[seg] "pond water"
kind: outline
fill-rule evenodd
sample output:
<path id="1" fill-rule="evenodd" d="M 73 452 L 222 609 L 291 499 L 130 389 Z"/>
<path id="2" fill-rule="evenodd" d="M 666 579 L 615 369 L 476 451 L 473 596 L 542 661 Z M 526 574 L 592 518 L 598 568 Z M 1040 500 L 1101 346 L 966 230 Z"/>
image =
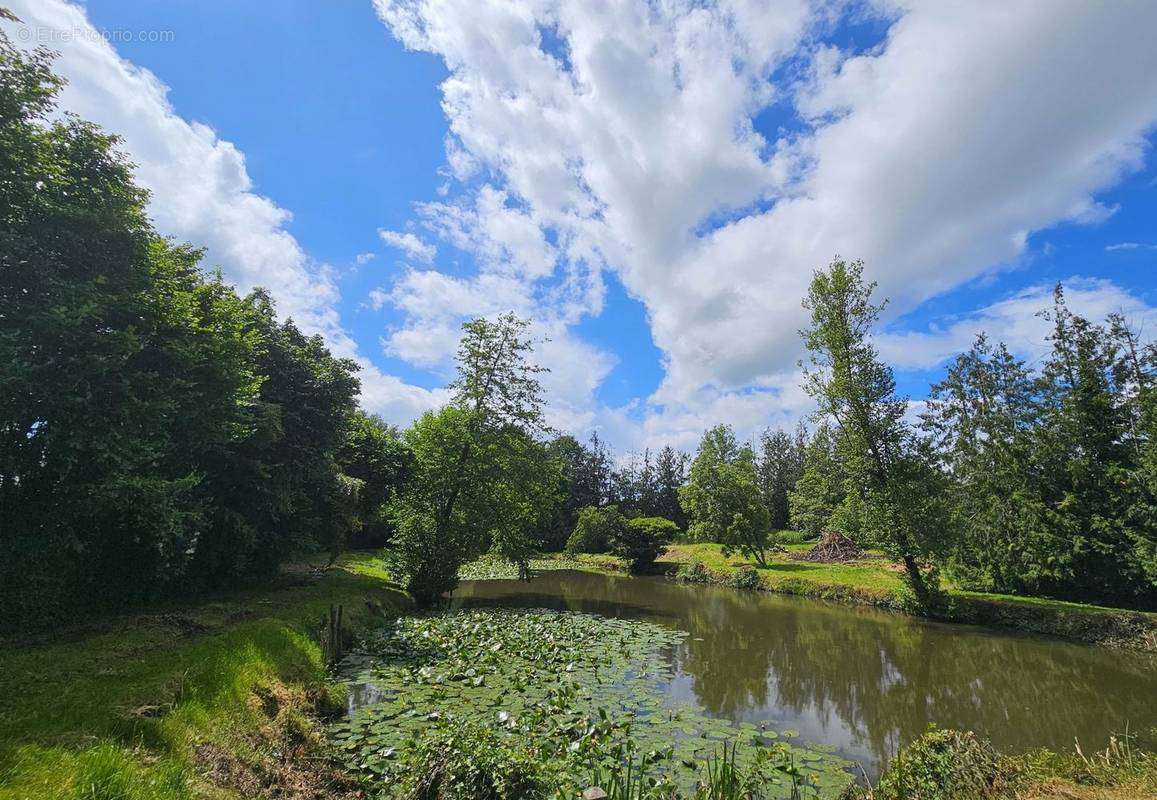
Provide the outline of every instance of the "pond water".
<path id="1" fill-rule="evenodd" d="M 1069 750 L 1077 738 L 1085 750 L 1102 747 L 1111 733 L 1157 726 L 1157 657 L 958 625 L 939 624 L 873 609 L 718 587 L 678 584 L 662 578 L 609 576 L 577 571 L 542 572 L 528 583 L 511 580 L 463 581 L 452 597 L 453 607 L 549 608 L 652 621 L 690 634 L 667 651 L 672 676 L 661 688 L 672 704 L 697 706 L 705 715 L 741 722 L 772 719 L 799 731 L 801 740 L 834 746 L 839 754 L 860 763 L 872 777 L 897 749 L 920 735 L 930 723 L 976 731 L 990 737 L 998 750 L 1017 751 L 1041 746 Z"/>

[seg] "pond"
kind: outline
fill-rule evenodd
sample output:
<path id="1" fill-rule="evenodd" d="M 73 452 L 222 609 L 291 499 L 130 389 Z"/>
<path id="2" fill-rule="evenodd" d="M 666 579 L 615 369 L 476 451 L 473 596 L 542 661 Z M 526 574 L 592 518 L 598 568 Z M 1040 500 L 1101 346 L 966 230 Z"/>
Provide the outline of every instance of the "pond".
<path id="1" fill-rule="evenodd" d="M 706 716 L 745 723 L 770 719 L 799 731 L 801 741 L 827 745 L 874 776 L 899 747 L 919 736 L 929 724 L 973 730 L 990 737 L 999 750 L 1018 751 L 1041 746 L 1070 750 L 1076 738 L 1085 750 L 1101 747 L 1111 733 L 1157 725 L 1157 658 L 1146 654 L 1108 650 L 1068 642 L 957 625 L 940 624 L 871 609 L 719 587 L 678 584 L 662 578 L 611 576 L 575 571 L 543 572 L 527 583 L 511 580 L 463 581 L 453 595 L 452 606 L 556 609 L 647 621 L 687 634 L 662 651 L 668 667 L 660 689 L 672 706 L 691 706 Z"/>

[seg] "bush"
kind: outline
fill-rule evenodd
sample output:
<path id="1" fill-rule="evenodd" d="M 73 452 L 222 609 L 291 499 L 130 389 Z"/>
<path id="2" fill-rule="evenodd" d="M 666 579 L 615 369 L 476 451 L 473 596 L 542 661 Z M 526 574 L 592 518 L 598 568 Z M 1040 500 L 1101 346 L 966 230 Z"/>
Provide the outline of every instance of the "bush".
<path id="1" fill-rule="evenodd" d="M 680 564 L 675 575 L 675 580 L 680 582 L 701 583 L 705 583 L 710 582 L 711 576 L 709 571 L 706 566 L 702 561 L 697 559 Z"/>
<path id="2" fill-rule="evenodd" d="M 1001 796 L 1006 778 L 1001 768 L 998 756 L 987 742 L 979 740 L 974 733 L 932 727 L 920 738 L 904 749 L 891 761 L 875 789 L 866 795 L 871 800 L 989 800 Z"/>
<path id="3" fill-rule="evenodd" d="M 771 538 L 775 544 L 784 545 L 801 544 L 814 539 L 803 532 L 794 530 L 781 530 L 773 533 Z"/>
<path id="4" fill-rule="evenodd" d="M 757 570 L 749 565 L 744 565 L 737 568 L 730 581 L 731 586 L 738 589 L 757 589 L 761 588 L 761 579 Z"/>
<path id="5" fill-rule="evenodd" d="M 609 505 L 602 507 L 587 506 L 579 512 L 577 523 L 567 542 L 566 552 L 570 554 L 586 553 L 593 554 L 603 554 L 609 551 L 612 538 L 620 534 L 621 530 L 627 525 L 627 521 L 616 506 Z"/>
<path id="6" fill-rule="evenodd" d="M 608 544 L 610 552 L 628 561 L 629 568 L 632 573 L 642 572 L 652 566 L 666 544 L 670 543 L 680 530 L 676 523 L 663 517 L 640 517 L 629 520 L 611 531 Z"/>

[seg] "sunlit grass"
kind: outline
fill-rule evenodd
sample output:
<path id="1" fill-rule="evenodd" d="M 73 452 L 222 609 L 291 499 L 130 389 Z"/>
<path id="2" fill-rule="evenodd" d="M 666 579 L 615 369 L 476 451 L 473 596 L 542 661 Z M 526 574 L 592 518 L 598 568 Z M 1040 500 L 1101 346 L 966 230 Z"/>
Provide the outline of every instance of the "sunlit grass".
<path id="1" fill-rule="evenodd" d="M 367 612 L 367 599 L 391 609 L 404 606 L 404 595 L 380 581 L 371 558 L 355 556 L 343 559 L 343 568 L 331 569 L 317 582 L 237 593 L 219 601 L 93 623 L 33 641 L 0 642 L 0 799 L 73 797 L 88 800 L 185 800 L 195 779 L 191 765 L 194 745 L 212 741 L 227 750 L 252 746 L 246 734 L 270 720 L 255 699 L 254 690 L 277 686 L 286 702 L 306 704 L 306 693 L 316 698 L 329 692 L 320 650 L 312 630 L 332 602 L 346 605 L 348 620 Z"/>

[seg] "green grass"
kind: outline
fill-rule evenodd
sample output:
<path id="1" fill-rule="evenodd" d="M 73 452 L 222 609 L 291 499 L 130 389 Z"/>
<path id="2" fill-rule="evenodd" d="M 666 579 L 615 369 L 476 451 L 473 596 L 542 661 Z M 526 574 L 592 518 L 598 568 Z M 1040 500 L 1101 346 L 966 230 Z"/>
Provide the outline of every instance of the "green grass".
<path id="1" fill-rule="evenodd" d="M 405 595 L 387 582 L 371 557 L 356 555 L 347 557 L 317 581 L 309 581 L 307 569 L 289 570 L 278 587 L 237 593 L 210 602 L 106 620 L 32 639 L 0 641 L 0 800 L 54 797 L 93 800 L 178 800 L 192 796 L 235 796 L 212 788 L 211 771 L 254 775 L 268 769 L 266 751 L 288 746 L 307 749 L 318 742 L 309 714 L 338 702 L 328 684 L 314 629 L 332 602 L 343 604 L 352 623 L 369 614 L 368 600 L 385 609 L 401 609 L 407 602 Z"/>
<path id="2" fill-rule="evenodd" d="M 902 585 L 900 574 L 884 559 L 874 559 L 848 564 L 831 564 L 796 561 L 782 553 L 768 553 L 768 567 L 761 568 L 751 559 L 736 553 L 724 557 L 720 545 L 708 543 L 670 545 L 657 563 L 669 567 L 695 560 L 702 562 L 709 570 L 727 575 L 743 565 L 757 568 L 766 587 L 771 590 L 802 581 L 818 587 L 833 586 L 853 588 L 882 596 L 898 591 Z M 807 552 L 812 544 L 796 544 L 787 546 L 789 553 Z"/>
<path id="3" fill-rule="evenodd" d="M 670 573 L 695 562 L 702 564 L 708 574 L 699 577 L 713 583 L 732 584 L 741 568 L 755 568 L 763 590 L 845 602 L 869 604 L 899 610 L 906 610 L 901 569 L 876 553 L 869 553 L 870 558 L 848 563 L 815 563 L 792 560 L 791 554 L 807 551 L 812 544 L 788 544 L 786 553 L 769 553 L 767 567 L 759 567 L 752 559 L 735 553 L 725 557 L 719 544 L 706 543 L 671 544 L 656 564 Z M 1042 598 L 964 591 L 946 579 L 942 584 L 949 598 L 948 608 L 939 615 L 944 620 L 1010 628 L 1088 642 L 1157 652 L 1157 614 Z"/>

